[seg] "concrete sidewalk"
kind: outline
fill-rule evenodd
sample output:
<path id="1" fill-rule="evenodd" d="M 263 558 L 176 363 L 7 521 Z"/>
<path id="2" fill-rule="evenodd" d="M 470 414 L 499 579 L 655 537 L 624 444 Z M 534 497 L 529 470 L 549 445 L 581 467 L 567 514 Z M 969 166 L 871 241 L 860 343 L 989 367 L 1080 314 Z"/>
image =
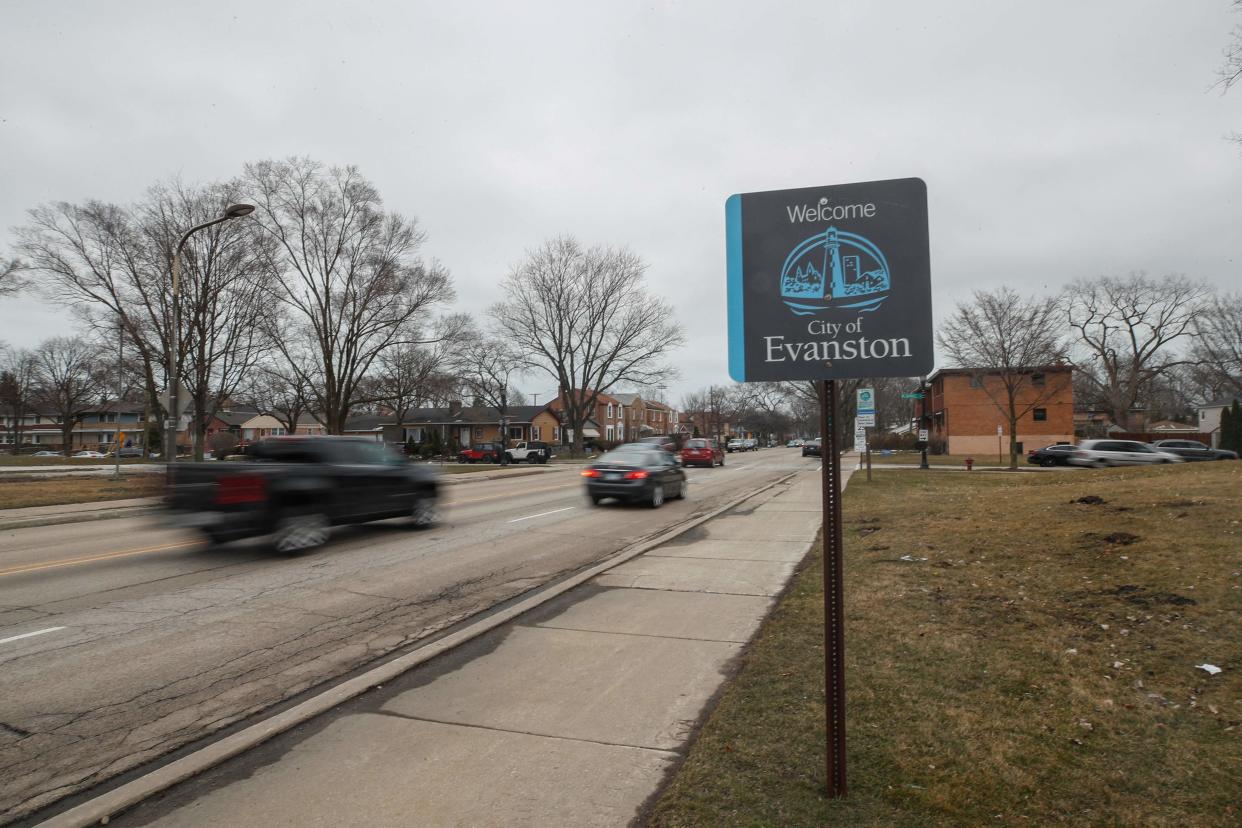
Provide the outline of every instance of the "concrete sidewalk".
<path id="1" fill-rule="evenodd" d="M 631 822 L 680 758 L 694 726 L 730 674 L 734 660 L 757 629 L 812 544 L 821 524 L 820 474 L 807 471 L 676 538 L 602 574 L 533 611 L 407 673 L 396 680 L 192 780 L 114 820 L 121 825 L 368 826 L 450 825 L 617 826 Z M 853 462 L 842 459 L 846 479 Z"/>

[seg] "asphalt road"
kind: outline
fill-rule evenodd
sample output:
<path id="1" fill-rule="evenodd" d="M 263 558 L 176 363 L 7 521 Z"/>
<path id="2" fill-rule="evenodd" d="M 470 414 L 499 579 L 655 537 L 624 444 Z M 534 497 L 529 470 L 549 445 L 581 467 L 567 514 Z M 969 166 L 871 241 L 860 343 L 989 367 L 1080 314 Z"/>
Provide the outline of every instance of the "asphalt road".
<path id="1" fill-rule="evenodd" d="M 0 534 L 0 824 L 97 784 L 397 650 L 522 592 L 603 558 L 788 472 L 819 465 L 788 448 L 730 455 L 725 468 L 689 470 L 690 498 L 658 509 L 610 504 L 591 508 L 573 467 L 545 474 L 447 487 L 443 520 L 434 529 L 418 531 L 398 520 L 336 530 L 332 544 L 313 553 L 281 557 L 254 543 L 209 548 L 190 532 L 161 526 L 149 517 L 12 530 Z"/>

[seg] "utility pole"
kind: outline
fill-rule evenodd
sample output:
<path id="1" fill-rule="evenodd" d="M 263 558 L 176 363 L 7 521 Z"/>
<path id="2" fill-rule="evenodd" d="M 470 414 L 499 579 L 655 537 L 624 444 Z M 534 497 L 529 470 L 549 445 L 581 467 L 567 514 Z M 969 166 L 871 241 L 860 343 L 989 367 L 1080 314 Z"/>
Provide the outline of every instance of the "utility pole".
<path id="1" fill-rule="evenodd" d="M 113 434 L 114 438 L 114 472 L 113 479 L 119 481 L 121 477 L 120 467 L 121 435 L 121 404 L 123 392 L 123 353 L 124 331 L 123 324 L 118 316 L 118 346 L 116 410 L 116 427 Z"/>

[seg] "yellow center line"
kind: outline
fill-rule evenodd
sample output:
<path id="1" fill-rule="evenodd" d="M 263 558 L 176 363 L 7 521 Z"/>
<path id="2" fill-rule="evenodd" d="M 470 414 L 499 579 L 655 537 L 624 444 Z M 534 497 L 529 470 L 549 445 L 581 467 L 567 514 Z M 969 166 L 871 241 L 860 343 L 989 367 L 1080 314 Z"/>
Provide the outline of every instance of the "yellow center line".
<path id="1" fill-rule="evenodd" d="M 35 564 L 28 564 L 4 569 L 0 569 L 0 577 L 17 574 L 118 558 L 187 547 L 201 544 L 200 540 L 194 540 L 177 543 L 115 552 Z"/>

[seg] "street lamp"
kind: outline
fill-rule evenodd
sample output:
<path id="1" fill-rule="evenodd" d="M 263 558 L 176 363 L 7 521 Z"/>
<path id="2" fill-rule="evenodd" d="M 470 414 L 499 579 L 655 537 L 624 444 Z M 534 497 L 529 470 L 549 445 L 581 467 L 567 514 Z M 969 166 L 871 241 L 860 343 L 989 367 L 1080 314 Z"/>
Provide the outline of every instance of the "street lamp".
<path id="1" fill-rule="evenodd" d="M 173 330 L 169 339 L 167 359 L 169 367 L 169 401 L 168 416 L 165 422 L 165 455 L 169 464 L 175 462 L 177 443 L 177 427 L 179 423 L 179 389 L 180 381 L 177 359 L 177 350 L 180 344 L 181 329 L 179 288 L 180 284 L 180 259 L 183 248 L 194 233 L 228 220 L 247 216 L 256 209 L 252 204 L 234 204 L 227 207 L 221 216 L 193 227 L 184 233 L 175 249 L 172 261 Z"/>

